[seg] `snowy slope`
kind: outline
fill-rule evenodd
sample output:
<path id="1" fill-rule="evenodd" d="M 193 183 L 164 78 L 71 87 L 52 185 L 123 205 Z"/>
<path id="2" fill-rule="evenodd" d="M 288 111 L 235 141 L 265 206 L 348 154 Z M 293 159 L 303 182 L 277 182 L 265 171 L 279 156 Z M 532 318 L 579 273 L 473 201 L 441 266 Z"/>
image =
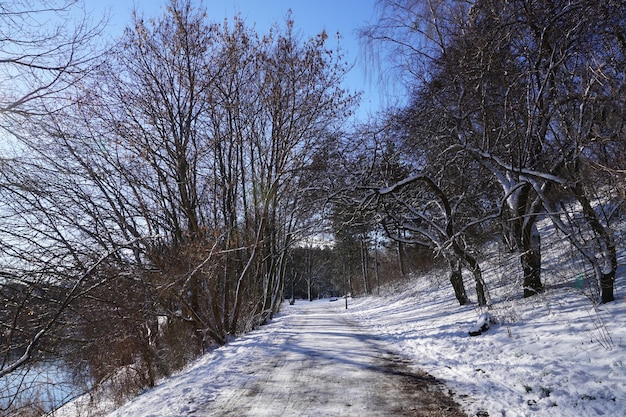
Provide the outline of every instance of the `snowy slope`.
<path id="1" fill-rule="evenodd" d="M 595 283 L 582 278 L 581 267 L 566 240 L 553 231 L 548 222 L 542 222 L 542 278 L 546 287 L 546 293 L 525 299 L 521 298 L 519 263 L 515 254 L 503 254 L 494 247 L 483 248 L 481 267 L 491 295 L 492 307 L 488 311 L 498 322 L 480 336 L 470 337 L 468 333 L 487 310 L 474 305 L 458 306 L 444 272 L 399 284 L 384 296 L 359 299 L 353 303 L 350 312 L 386 339 L 395 343 L 400 353 L 413 360 L 414 364 L 445 382 L 469 415 L 510 416 L 586 416 L 626 416 L 626 259 L 622 252 L 615 286 L 616 302 L 598 305 Z M 470 277 L 465 277 L 466 288 L 475 301 Z"/>
<path id="2" fill-rule="evenodd" d="M 413 290 L 404 289 L 393 296 L 364 298 L 353 302 L 350 312 L 387 340 L 394 343 L 401 354 L 413 360 L 414 364 L 442 380 L 455 392 L 465 411 L 473 416 L 482 410 L 490 416 L 626 416 L 626 301 L 622 299 L 594 310 L 589 299 L 568 288 L 553 290 L 546 295 L 495 306 L 494 314 L 504 322 L 493 326 L 480 336 L 470 337 L 467 332 L 478 320 L 479 310 L 471 306 L 460 307 L 444 292 L 434 291 L 429 280 L 424 280 Z"/>

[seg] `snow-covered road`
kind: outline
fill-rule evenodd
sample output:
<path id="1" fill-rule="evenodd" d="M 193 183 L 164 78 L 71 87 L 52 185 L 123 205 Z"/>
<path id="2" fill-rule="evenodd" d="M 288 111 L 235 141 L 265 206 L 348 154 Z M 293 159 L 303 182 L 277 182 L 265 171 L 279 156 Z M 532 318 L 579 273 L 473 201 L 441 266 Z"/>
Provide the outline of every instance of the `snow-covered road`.
<path id="1" fill-rule="evenodd" d="M 206 356 L 192 368 L 156 387 L 115 412 L 110 416 L 317 416 L 463 416 L 457 406 L 447 395 L 435 379 L 419 371 L 393 352 L 393 348 L 353 321 L 340 302 L 317 301 L 312 303 L 301 301 L 292 306 L 285 305 L 281 314 L 267 326 L 240 338 Z"/>

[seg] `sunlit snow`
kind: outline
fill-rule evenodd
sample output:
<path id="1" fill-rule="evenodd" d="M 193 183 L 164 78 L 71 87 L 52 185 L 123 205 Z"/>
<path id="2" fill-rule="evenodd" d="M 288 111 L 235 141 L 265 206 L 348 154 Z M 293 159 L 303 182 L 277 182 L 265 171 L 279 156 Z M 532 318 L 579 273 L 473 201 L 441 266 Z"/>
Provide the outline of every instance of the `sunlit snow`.
<path id="1" fill-rule="evenodd" d="M 247 416 L 278 415 L 288 416 L 307 415 L 324 416 L 365 415 L 373 394 L 368 384 L 358 383 L 361 375 L 340 367 L 305 370 L 312 363 L 306 356 L 314 350 L 344 361 L 366 361 L 376 353 L 367 349 L 359 358 L 360 342 L 366 341 L 376 350 L 391 351 L 416 369 L 422 369 L 444 382 L 468 416 L 528 416 L 626 416 L 626 311 L 624 261 L 622 256 L 615 287 L 616 302 L 597 305 L 578 275 L 563 267 L 563 244 L 554 244 L 544 255 L 546 293 L 526 299 L 521 298 L 519 283 L 511 279 L 514 262 L 493 256 L 485 266 L 485 276 L 489 284 L 494 307 L 488 310 L 473 304 L 460 307 L 454 298 L 445 272 L 403 281 L 382 289 L 381 295 L 350 299 L 347 311 L 343 300 L 296 301 L 295 306 L 285 302 L 280 313 L 268 324 L 205 355 L 188 368 L 111 413 L 110 417 L 238 415 L 215 412 L 230 409 Z M 310 384 L 312 398 L 329 390 L 340 391 L 333 404 L 321 404 L 306 398 L 294 398 L 290 392 L 290 384 Z M 358 337 L 329 337 L 338 330 L 328 319 L 329 313 L 340 322 L 356 323 Z M 289 333 L 304 338 L 296 357 L 281 353 Z M 495 322 L 479 336 L 470 336 L 469 332 L 487 311 Z M 271 384 L 272 398 L 255 398 L 253 391 L 266 381 Z M 79 415 L 71 405 L 54 414 L 60 417 Z M 301 365 L 282 366 L 278 361 L 301 360 Z M 475 300 L 469 277 L 465 282 L 470 296 Z M 273 366 L 281 369 L 276 375 L 267 370 Z M 290 369 L 301 374 L 296 378 L 289 374 Z"/>

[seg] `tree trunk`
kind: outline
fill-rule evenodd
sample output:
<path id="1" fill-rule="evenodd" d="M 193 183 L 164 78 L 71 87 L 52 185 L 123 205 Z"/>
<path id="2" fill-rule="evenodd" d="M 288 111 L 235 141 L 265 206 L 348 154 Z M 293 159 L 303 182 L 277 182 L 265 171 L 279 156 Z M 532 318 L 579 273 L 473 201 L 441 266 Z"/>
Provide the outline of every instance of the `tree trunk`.
<path id="1" fill-rule="evenodd" d="M 400 231 L 398 231 L 397 248 L 398 263 L 400 271 L 401 276 L 404 277 L 406 276 L 404 257 L 404 246 L 400 238 Z"/>
<path id="2" fill-rule="evenodd" d="M 380 295 L 380 281 L 379 270 L 378 249 L 378 244 L 377 242 L 374 251 L 375 273 L 377 290 L 377 294 Z"/>
<path id="3" fill-rule="evenodd" d="M 246 285 L 246 280 L 254 264 L 257 260 L 257 253 L 262 242 L 266 225 L 264 216 L 262 216 L 256 234 L 255 241 L 248 255 L 247 261 L 240 273 L 236 282 L 235 288 L 230 315 L 230 322 L 228 328 L 229 333 L 232 335 L 236 334 L 239 319 L 240 311 L 242 307 L 244 293 Z"/>
<path id="4" fill-rule="evenodd" d="M 587 198 L 581 185 L 576 185 L 572 189 L 575 196 L 581 205 L 585 220 L 593 230 L 598 242 L 599 252 L 595 257 L 591 257 L 595 272 L 600 285 L 602 303 L 606 303 L 614 301 L 614 282 L 618 264 L 615 244 L 612 231 L 601 223 L 588 198 Z"/>
<path id="5" fill-rule="evenodd" d="M 486 306 L 490 305 L 490 302 L 487 288 L 482 276 L 482 272 L 478 264 L 472 256 L 471 258 L 473 261 L 470 266 L 471 267 L 471 271 L 474 277 L 478 302 L 479 306 Z"/>
<path id="6" fill-rule="evenodd" d="M 523 286 L 524 290 L 523 294 L 525 298 L 544 292 L 544 287 L 541 280 L 541 239 L 534 220 L 529 220 L 523 227 L 521 239 L 521 263 L 523 271 Z"/>
<path id="7" fill-rule="evenodd" d="M 600 278 L 601 290 L 601 297 L 602 303 L 606 303 L 611 302 L 615 300 L 614 295 L 614 282 L 616 273 L 617 265 L 617 259 L 614 245 L 612 248 L 608 248 L 609 252 L 606 264 L 610 267 L 603 270 Z"/>
<path id="8" fill-rule="evenodd" d="M 510 208 L 513 214 L 511 230 L 514 234 L 517 249 L 520 255 L 520 261 L 523 273 L 523 297 L 526 298 L 544 292 L 544 287 L 541 280 L 541 241 L 539 232 L 536 225 L 537 217 L 531 206 L 536 206 L 529 202 L 530 194 L 532 189 L 530 185 L 526 184 L 521 187 L 517 193 L 517 198 L 511 197 L 512 204 Z"/>
<path id="9" fill-rule="evenodd" d="M 464 287 L 464 283 L 462 278 L 461 265 L 460 261 L 457 259 L 449 259 L 448 262 L 450 269 L 450 281 L 454 290 L 455 296 L 458 301 L 461 305 L 466 305 L 469 301 Z"/>
<path id="10" fill-rule="evenodd" d="M 363 290 L 365 294 L 370 294 L 371 291 L 368 280 L 368 253 L 366 244 L 364 239 L 361 239 L 361 265 L 363 281 L 364 286 Z"/>
<path id="11" fill-rule="evenodd" d="M 476 287 L 477 299 L 479 306 L 485 306 L 489 304 L 488 293 L 486 285 L 482 277 L 482 272 L 479 264 L 477 260 L 460 246 L 456 241 L 453 240 L 452 247 L 456 255 L 466 263 L 473 275 Z"/>

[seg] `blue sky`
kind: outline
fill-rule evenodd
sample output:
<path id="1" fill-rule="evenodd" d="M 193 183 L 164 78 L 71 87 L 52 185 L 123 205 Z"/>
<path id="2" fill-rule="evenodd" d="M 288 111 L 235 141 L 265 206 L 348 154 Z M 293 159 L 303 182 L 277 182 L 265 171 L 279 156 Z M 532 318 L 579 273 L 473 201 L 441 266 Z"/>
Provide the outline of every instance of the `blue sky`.
<path id="1" fill-rule="evenodd" d="M 346 79 L 345 86 L 351 90 L 364 92 L 359 117 L 362 119 L 380 109 L 382 100 L 381 92 L 375 75 L 368 66 L 360 47 L 357 30 L 375 20 L 375 0 L 205 0 L 201 3 L 206 7 L 211 21 L 219 22 L 226 18 L 230 18 L 239 13 L 249 25 L 255 23 L 260 32 L 264 32 L 275 22 L 282 23 L 288 10 L 291 9 L 296 28 L 305 36 L 314 36 L 324 29 L 332 36 L 338 31 L 342 37 L 341 46 L 346 54 L 348 62 L 354 63 L 354 67 Z M 84 0 L 87 11 L 92 13 L 95 17 L 109 9 L 111 16 L 110 32 L 121 33 L 123 29 L 130 22 L 133 6 L 147 17 L 156 17 L 164 12 L 168 0 Z"/>

